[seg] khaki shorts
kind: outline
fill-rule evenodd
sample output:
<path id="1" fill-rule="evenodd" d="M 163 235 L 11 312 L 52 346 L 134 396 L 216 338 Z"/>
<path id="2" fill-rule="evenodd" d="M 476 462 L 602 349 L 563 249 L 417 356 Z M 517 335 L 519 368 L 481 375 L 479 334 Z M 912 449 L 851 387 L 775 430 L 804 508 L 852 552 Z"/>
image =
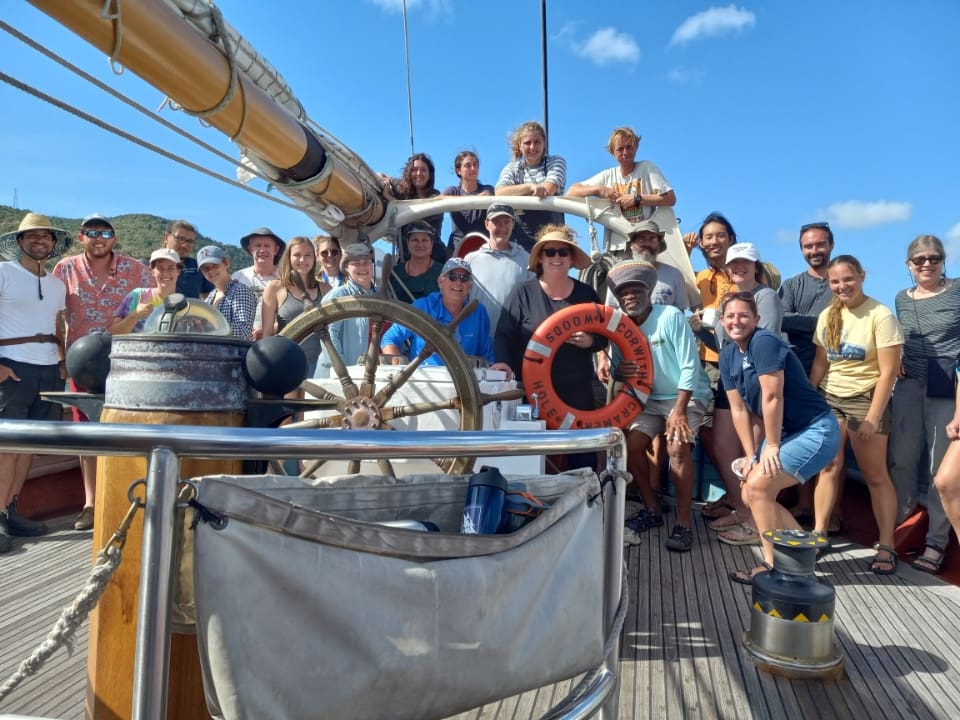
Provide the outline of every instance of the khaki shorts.
<path id="1" fill-rule="evenodd" d="M 640 415 L 636 417 L 629 427 L 629 431 L 639 431 L 651 438 L 664 434 L 666 427 L 666 419 L 673 409 L 675 404 L 675 400 L 649 400 Z M 696 436 L 703 423 L 704 416 L 710 408 L 700 400 L 691 399 L 687 406 L 687 420 L 690 427 Z"/>
<path id="2" fill-rule="evenodd" d="M 857 431 L 869 412 L 875 391 L 871 390 L 869 392 L 849 397 L 841 397 L 825 392 L 823 394 L 833 413 L 839 422 L 845 422 L 850 431 Z M 877 433 L 886 435 L 890 433 L 892 426 L 892 417 L 891 406 L 888 401 L 876 429 Z"/>

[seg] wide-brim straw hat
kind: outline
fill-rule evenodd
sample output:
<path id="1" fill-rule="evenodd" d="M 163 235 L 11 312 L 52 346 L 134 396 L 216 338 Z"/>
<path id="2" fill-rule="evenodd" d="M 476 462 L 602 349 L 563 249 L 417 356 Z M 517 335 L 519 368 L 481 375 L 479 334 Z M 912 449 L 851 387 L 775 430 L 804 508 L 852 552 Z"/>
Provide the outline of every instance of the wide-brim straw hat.
<path id="1" fill-rule="evenodd" d="M 536 242 L 531 250 L 528 268 L 532 271 L 536 270 L 541 261 L 541 257 L 544 245 L 551 242 L 565 244 L 572 249 L 571 263 L 572 267 L 579 269 L 590 267 L 591 261 L 587 253 L 580 248 L 577 243 L 565 234 L 559 231 L 552 231 L 547 233 Z"/>
<path id="2" fill-rule="evenodd" d="M 72 239 L 65 229 L 54 227 L 47 216 L 30 212 L 22 219 L 17 230 L 7 232 L 0 236 L 0 254 L 10 260 L 17 260 L 24 253 L 18 241 L 19 235 L 32 230 L 48 230 L 53 234 L 55 242 L 51 251 L 44 260 L 50 260 L 58 258 L 63 255 L 72 243 Z"/>

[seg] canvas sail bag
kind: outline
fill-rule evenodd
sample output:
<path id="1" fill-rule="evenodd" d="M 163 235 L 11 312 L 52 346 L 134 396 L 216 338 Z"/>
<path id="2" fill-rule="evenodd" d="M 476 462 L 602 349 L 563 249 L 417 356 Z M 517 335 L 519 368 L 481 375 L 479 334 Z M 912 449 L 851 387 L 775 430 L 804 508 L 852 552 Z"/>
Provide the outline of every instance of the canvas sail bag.
<path id="1" fill-rule="evenodd" d="M 599 482 L 592 472 L 579 471 L 526 479 L 527 490 L 550 504 L 548 511 L 510 535 L 459 535 L 458 531 L 469 478 L 438 475 L 401 478 L 348 475 L 316 488 L 297 477 L 205 477 L 198 485 L 202 519 L 196 527 L 194 555 L 197 631 L 209 707 L 214 716 L 228 720 L 312 718 L 362 720 L 442 718 L 599 667 L 603 659 L 603 516 Z M 400 519 L 434 522 L 442 532 L 432 533 L 392 528 L 372 523 Z"/>

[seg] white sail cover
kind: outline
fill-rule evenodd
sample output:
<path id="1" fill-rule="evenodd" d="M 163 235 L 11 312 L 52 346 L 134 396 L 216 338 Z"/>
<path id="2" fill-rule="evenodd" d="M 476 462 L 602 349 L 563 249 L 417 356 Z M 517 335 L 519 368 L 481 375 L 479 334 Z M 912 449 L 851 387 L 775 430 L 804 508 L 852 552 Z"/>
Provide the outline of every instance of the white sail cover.
<path id="1" fill-rule="evenodd" d="M 552 504 L 548 511 L 515 533 L 504 535 L 458 535 L 468 477 L 418 476 L 399 478 L 349 476 L 317 489 L 296 477 L 205 477 L 200 484 L 200 504 L 226 518 L 224 527 L 201 521 L 196 530 L 195 565 L 197 628 L 211 713 L 227 720 L 312 718 L 362 720 L 442 718 L 599 667 L 603 659 L 603 562 L 600 484 L 591 472 L 527 478 L 527 489 Z M 382 526 L 374 522 L 412 518 L 435 522 L 443 532 L 419 532 Z"/>

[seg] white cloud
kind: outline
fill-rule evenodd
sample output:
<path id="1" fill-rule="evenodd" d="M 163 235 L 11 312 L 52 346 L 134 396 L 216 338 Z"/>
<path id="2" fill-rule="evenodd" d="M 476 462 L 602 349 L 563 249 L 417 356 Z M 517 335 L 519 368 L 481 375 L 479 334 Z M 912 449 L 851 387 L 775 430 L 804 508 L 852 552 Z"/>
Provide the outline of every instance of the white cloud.
<path id="1" fill-rule="evenodd" d="M 882 201 L 866 201 L 851 200 L 832 204 L 825 210 L 817 211 L 822 216 L 826 216 L 830 222 L 840 228 L 847 229 L 854 229 L 905 221 L 910 217 L 912 209 L 911 203 L 906 202 Z"/>
<path id="2" fill-rule="evenodd" d="M 586 58 L 598 65 L 604 65 L 612 63 L 636 63 L 640 57 L 640 49 L 633 37 L 627 34 L 619 32 L 614 28 L 606 27 L 596 31 L 583 43 L 574 45 L 575 52 L 582 57 Z"/>
<path id="3" fill-rule="evenodd" d="M 406 0 L 407 11 L 409 12 L 422 7 L 426 9 L 430 15 L 447 14 L 453 11 L 450 5 L 450 0 Z M 373 4 L 389 12 L 401 13 L 403 10 L 403 0 L 370 0 Z"/>
<path id="4" fill-rule="evenodd" d="M 689 68 L 681 66 L 677 66 L 669 70 L 666 77 L 670 81 L 678 84 L 697 81 L 704 77 L 704 71 L 700 69 Z"/>
<path id="5" fill-rule="evenodd" d="M 675 31 L 670 41 L 670 45 L 684 44 L 702 38 L 722 35 L 734 31 L 740 31 L 755 24 L 756 19 L 755 14 L 743 8 L 738 8 L 734 4 L 724 7 L 714 7 L 687 18 Z"/>

